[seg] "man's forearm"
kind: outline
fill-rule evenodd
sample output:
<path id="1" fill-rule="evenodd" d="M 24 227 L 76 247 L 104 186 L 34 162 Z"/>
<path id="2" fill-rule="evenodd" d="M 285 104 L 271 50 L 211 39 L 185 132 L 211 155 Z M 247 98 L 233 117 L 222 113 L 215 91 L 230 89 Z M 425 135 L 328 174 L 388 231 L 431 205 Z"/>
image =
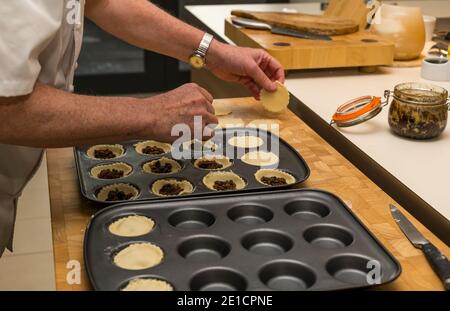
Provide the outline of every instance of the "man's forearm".
<path id="1" fill-rule="evenodd" d="M 187 61 L 189 57 L 198 46 L 203 35 L 203 32 L 173 17 L 146 0 L 88 0 L 86 6 L 86 15 L 103 29 L 121 39 L 133 45 L 173 57 L 183 61 Z"/>
<path id="2" fill-rule="evenodd" d="M 97 97 L 76 95 L 37 83 L 32 94 L 26 96 L 14 98 L 0 98 L 0 143 L 39 147 L 59 147 L 106 142 L 121 141 L 133 138 L 138 138 L 143 129 L 152 126 L 148 118 L 153 114 L 149 111 L 151 104 L 139 99 L 119 97 Z"/>

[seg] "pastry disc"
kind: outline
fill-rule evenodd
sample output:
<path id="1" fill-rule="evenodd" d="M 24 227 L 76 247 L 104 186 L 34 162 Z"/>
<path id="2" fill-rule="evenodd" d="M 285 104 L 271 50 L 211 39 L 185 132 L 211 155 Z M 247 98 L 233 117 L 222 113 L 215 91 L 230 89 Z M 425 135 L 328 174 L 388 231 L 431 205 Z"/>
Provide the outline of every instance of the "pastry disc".
<path id="1" fill-rule="evenodd" d="M 130 184 L 122 183 L 118 183 L 116 184 L 106 185 L 99 190 L 96 196 L 98 200 L 103 201 L 133 200 L 137 198 L 139 191 L 136 187 Z M 110 192 L 123 192 L 124 195 L 128 195 L 129 196 L 128 200 L 127 198 L 119 199 L 113 199 L 109 198 L 110 194 Z M 118 196 L 114 196 L 112 197 L 116 197 Z"/>
<path id="2" fill-rule="evenodd" d="M 163 158 L 153 160 L 144 164 L 143 167 L 144 172 L 148 173 L 157 174 L 169 174 L 176 173 L 180 171 L 181 171 L 182 167 L 177 161 L 165 157 L 161 157 Z M 167 168 L 166 167 L 165 169 L 166 165 L 170 165 Z"/>
<path id="3" fill-rule="evenodd" d="M 278 156 L 271 152 L 259 151 L 252 151 L 243 155 L 241 158 L 242 161 L 247 164 L 257 166 L 271 166 L 276 164 L 280 161 L 279 160 Z"/>
<path id="4" fill-rule="evenodd" d="M 224 116 L 228 115 L 232 113 L 232 111 L 229 105 L 225 103 L 219 102 L 213 102 L 213 106 L 215 111 L 215 115 L 218 116 Z"/>
<path id="5" fill-rule="evenodd" d="M 274 186 L 287 185 L 295 183 L 296 180 L 295 177 L 290 174 L 280 170 L 276 169 L 260 169 L 255 173 L 255 177 L 258 182 L 262 184 L 270 186 Z"/>
<path id="6" fill-rule="evenodd" d="M 138 278 L 140 279 L 135 279 L 130 281 L 123 289 L 120 290 L 124 291 L 173 291 L 174 289 L 172 285 L 165 281 L 151 278 L 146 279 Z"/>
<path id="7" fill-rule="evenodd" d="M 125 152 L 125 151 L 122 145 L 118 144 L 101 144 L 103 145 L 99 145 L 91 146 L 86 152 L 86 153 L 89 158 L 96 159 L 111 159 L 121 157 Z M 98 153 L 102 151 L 105 152 L 105 151 L 111 153 L 111 155 L 106 157 L 107 156 L 99 156 Z"/>
<path id="8" fill-rule="evenodd" d="M 147 217 L 143 216 L 135 215 L 124 217 L 119 219 L 110 224 L 108 228 L 111 233 L 118 236 L 129 237 L 134 237 L 143 235 L 149 233 L 153 229 L 155 224 L 153 220 Z"/>
<path id="9" fill-rule="evenodd" d="M 247 127 L 252 128 L 258 128 L 267 131 L 277 133 L 279 132 L 280 124 L 279 120 L 275 119 L 257 119 L 252 121 L 247 124 Z"/>
<path id="10" fill-rule="evenodd" d="M 263 89 L 260 96 L 262 105 L 267 111 L 275 113 L 279 113 L 284 111 L 288 105 L 290 96 L 288 91 L 286 87 L 278 81 L 276 81 L 277 86 L 277 90 L 274 92 L 269 92 Z"/>
<path id="11" fill-rule="evenodd" d="M 264 144 L 264 140 L 262 138 L 255 136 L 250 136 L 245 135 L 241 136 L 237 136 L 231 137 L 228 141 L 229 144 L 235 147 L 244 148 L 255 148 L 259 147 Z"/>
<path id="12" fill-rule="evenodd" d="M 246 187 L 246 182 L 238 175 L 231 171 L 218 171 L 216 172 L 211 172 L 204 176 L 203 181 L 204 185 L 208 188 L 215 191 L 220 191 L 220 190 L 216 188 L 216 182 L 227 182 L 232 181 L 235 185 L 235 189 L 226 189 L 229 190 L 240 190 Z"/>
<path id="13" fill-rule="evenodd" d="M 239 118 L 221 117 L 219 119 L 219 123 L 217 127 L 218 128 L 229 128 L 244 127 L 245 125 L 245 123 L 243 119 Z"/>
<path id="14" fill-rule="evenodd" d="M 221 170 L 229 167 L 232 165 L 232 161 L 229 158 L 222 155 L 206 155 L 194 161 L 194 166 L 199 169 L 210 170 Z M 216 168 L 214 167 L 208 168 L 208 165 L 215 165 L 213 164 L 218 164 L 222 166 Z"/>
<path id="15" fill-rule="evenodd" d="M 98 165 L 92 168 L 90 171 L 91 176 L 95 178 L 102 179 L 116 179 L 114 178 L 108 178 L 104 175 L 107 170 L 111 171 L 115 170 L 123 173 L 122 177 L 125 177 L 129 175 L 132 171 L 132 167 L 129 165 L 125 163 L 121 162 L 117 163 L 107 164 L 102 165 Z M 115 177 L 118 178 L 122 178 L 120 177 Z"/>
<path id="16" fill-rule="evenodd" d="M 161 248 L 153 244 L 149 243 L 136 243 L 128 246 L 117 253 L 114 257 L 114 262 L 118 267 L 129 270 L 141 270 L 153 267 L 157 265 L 162 261 L 163 257 L 163 252 Z"/>
<path id="17" fill-rule="evenodd" d="M 172 148 L 171 144 L 156 141 L 152 140 L 150 140 L 146 141 L 140 142 L 134 145 L 137 153 L 145 155 L 159 155 L 171 152 L 171 148 Z M 146 148 L 148 149 L 153 148 L 153 150 L 146 153 Z"/>
<path id="18" fill-rule="evenodd" d="M 151 191 L 151 192 L 159 196 L 174 196 L 188 194 L 192 193 L 194 189 L 193 185 L 188 181 L 187 180 L 167 179 L 161 179 L 156 181 L 152 184 Z M 182 188 L 181 189 L 181 191 L 176 194 L 161 193 L 162 191 L 166 191 L 168 190 L 163 190 L 169 185 Z"/>

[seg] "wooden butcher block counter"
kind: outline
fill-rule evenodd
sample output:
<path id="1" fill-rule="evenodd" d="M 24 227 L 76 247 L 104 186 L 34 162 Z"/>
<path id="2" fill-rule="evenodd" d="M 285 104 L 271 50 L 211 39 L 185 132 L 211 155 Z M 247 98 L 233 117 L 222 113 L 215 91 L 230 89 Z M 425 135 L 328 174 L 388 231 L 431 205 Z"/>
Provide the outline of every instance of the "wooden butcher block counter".
<path id="1" fill-rule="evenodd" d="M 442 290 L 443 286 L 432 270 L 421 251 L 414 248 L 402 233 L 392 218 L 388 207 L 389 203 L 396 204 L 428 239 L 444 252 L 448 256 L 450 256 L 449 248 L 409 214 L 391 198 L 313 131 L 291 111 L 276 116 L 266 113 L 258 102 L 250 98 L 216 100 L 220 106 L 230 108 L 233 114 L 220 118 L 232 119 L 241 119 L 247 123 L 256 119 L 276 119 L 280 124 L 280 136 L 301 153 L 311 169 L 311 177 L 300 187 L 310 187 L 323 189 L 334 193 L 343 199 L 370 230 L 398 260 L 402 267 L 402 273 L 398 279 L 391 283 L 377 288 L 383 290 Z M 85 229 L 92 215 L 102 206 L 88 201 L 80 195 L 72 148 L 48 150 L 47 154 L 51 207 L 53 238 L 56 278 L 56 286 L 58 290 L 87 290 L 91 289 L 84 267 L 83 256 L 83 241 Z M 68 284 L 66 279 L 68 274 L 75 266 L 73 259 L 81 263 L 81 284 Z M 296 110 L 298 115 L 302 113 L 296 102 L 291 102 L 290 109 Z M 68 280 L 76 280 L 71 273 Z"/>

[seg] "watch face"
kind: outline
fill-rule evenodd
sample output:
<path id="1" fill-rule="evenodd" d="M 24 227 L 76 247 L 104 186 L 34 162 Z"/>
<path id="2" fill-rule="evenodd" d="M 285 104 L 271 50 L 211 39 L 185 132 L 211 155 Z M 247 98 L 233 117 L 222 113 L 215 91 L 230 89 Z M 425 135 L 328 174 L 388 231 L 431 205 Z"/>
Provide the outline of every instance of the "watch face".
<path id="1" fill-rule="evenodd" d="M 190 63 L 193 67 L 198 69 L 204 67 L 204 60 L 201 56 L 193 54 L 190 58 Z"/>

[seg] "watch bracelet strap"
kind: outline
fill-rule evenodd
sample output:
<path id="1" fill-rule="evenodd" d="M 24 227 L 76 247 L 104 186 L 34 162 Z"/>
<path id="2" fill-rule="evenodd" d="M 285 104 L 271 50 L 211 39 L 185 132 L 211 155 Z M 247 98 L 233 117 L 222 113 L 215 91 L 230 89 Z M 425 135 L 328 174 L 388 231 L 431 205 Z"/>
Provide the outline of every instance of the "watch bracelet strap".
<path id="1" fill-rule="evenodd" d="M 213 37 L 211 34 L 207 33 L 205 33 L 196 52 L 198 54 L 202 56 L 203 57 L 205 57 L 208 50 L 213 39 Z"/>

